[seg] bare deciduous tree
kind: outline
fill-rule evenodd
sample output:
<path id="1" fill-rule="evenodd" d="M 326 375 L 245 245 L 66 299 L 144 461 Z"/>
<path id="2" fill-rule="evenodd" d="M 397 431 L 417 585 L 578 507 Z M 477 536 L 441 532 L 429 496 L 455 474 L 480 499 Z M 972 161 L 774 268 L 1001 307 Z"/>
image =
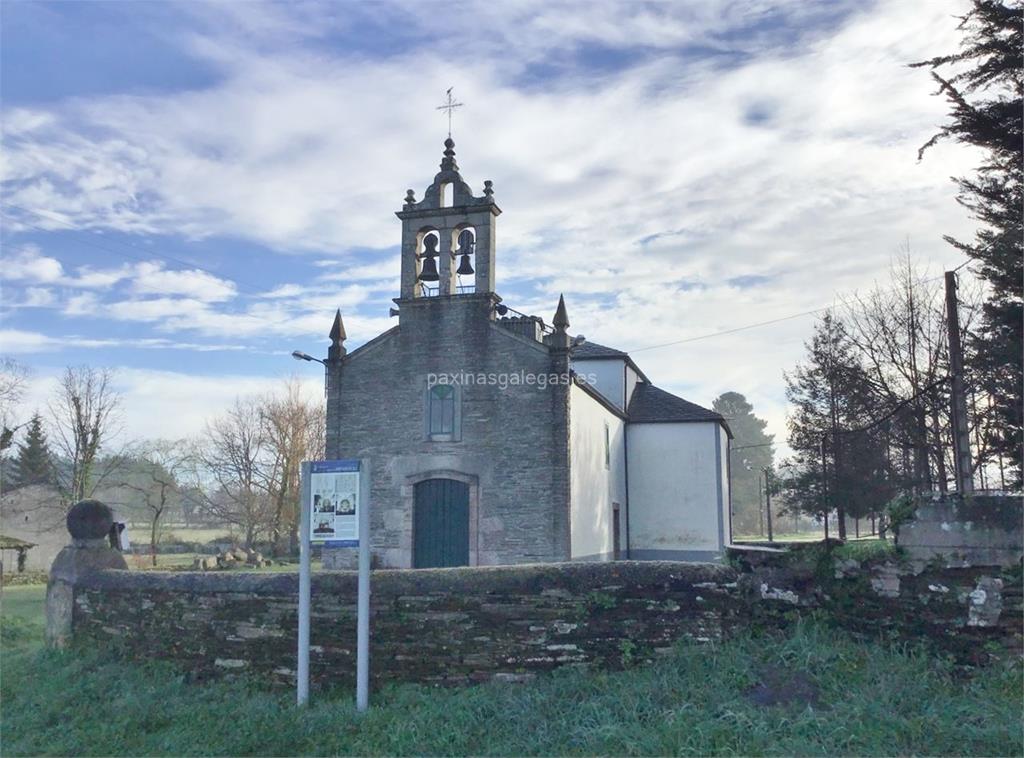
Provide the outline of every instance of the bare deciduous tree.
<path id="1" fill-rule="evenodd" d="M 945 493 L 953 472 L 949 393 L 949 386 L 942 381 L 950 372 L 942 279 L 916 266 L 905 248 L 903 254 L 892 266 L 890 284 L 847 299 L 844 317 L 849 327 L 849 334 L 874 391 L 879 417 L 905 400 L 913 398 L 908 408 L 894 418 L 890 425 L 895 461 L 902 469 L 906 485 L 927 491 L 936 486 Z M 967 281 L 961 289 L 961 323 L 966 331 L 976 319 L 980 300 L 978 288 Z M 972 427 L 984 426 L 986 418 L 972 418 Z M 975 450 L 977 459 L 985 456 L 985 450 Z M 899 464 L 904 452 L 908 462 Z"/>
<path id="2" fill-rule="evenodd" d="M 323 456 L 325 440 L 325 411 L 323 403 L 304 398 L 301 385 L 297 379 L 292 378 L 286 381 L 281 391 L 261 398 L 260 411 L 267 454 L 261 469 L 263 486 L 272 503 L 273 510 L 270 536 L 275 552 L 283 550 L 285 538 L 291 551 L 297 550 L 300 489 L 300 464 L 305 460 L 319 459 Z"/>
<path id="3" fill-rule="evenodd" d="M 100 455 L 104 444 L 117 434 L 121 397 L 114 387 L 114 373 L 109 369 L 99 369 L 87 366 L 67 367 L 61 378 L 49 406 L 53 427 L 55 444 L 66 465 L 58 467 L 58 486 L 67 505 L 89 497 L 97 486 L 120 462 L 119 456 L 106 456 L 101 463 Z"/>
<path id="4" fill-rule="evenodd" d="M 267 454 L 267 440 L 258 402 L 254 398 L 243 399 L 239 398 L 228 412 L 208 423 L 203 437 L 198 441 L 192 456 L 192 476 L 197 492 L 201 493 L 202 508 L 214 518 L 224 523 L 235 525 L 244 532 L 246 546 L 250 548 L 259 536 L 268 532 L 273 522 L 273 509 L 265 487 L 264 461 Z"/>
<path id="5" fill-rule="evenodd" d="M 17 427 L 13 426 L 16 406 L 20 403 L 23 397 L 29 375 L 29 369 L 10 357 L 5 357 L 0 360 L 0 452 L 10 447 Z"/>
<path id="6" fill-rule="evenodd" d="M 119 504 L 145 512 L 149 528 L 149 540 L 152 565 L 157 566 L 157 547 L 162 519 L 173 508 L 180 505 L 182 494 L 182 480 L 188 461 L 188 451 L 183 440 L 172 441 L 158 440 L 141 443 L 130 456 L 132 465 L 123 469 L 124 476 L 114 477 L 115 489 L 125 491 L 129 497 Z"/>

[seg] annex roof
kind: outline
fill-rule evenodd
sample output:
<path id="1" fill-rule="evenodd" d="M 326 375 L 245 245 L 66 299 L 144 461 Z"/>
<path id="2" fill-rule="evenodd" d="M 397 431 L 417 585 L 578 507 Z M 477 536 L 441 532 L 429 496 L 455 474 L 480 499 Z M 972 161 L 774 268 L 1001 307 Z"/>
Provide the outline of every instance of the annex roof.
<path id="1" fill-rule="evenodd" d="M 669 422 L 696 422 L 709 421 L 722 423 L 728 428 L 722 415 L 679 397 L 645 382 L 641 382 L 636 385 L 628 407 L 629 421 L 636 423 Z"/>

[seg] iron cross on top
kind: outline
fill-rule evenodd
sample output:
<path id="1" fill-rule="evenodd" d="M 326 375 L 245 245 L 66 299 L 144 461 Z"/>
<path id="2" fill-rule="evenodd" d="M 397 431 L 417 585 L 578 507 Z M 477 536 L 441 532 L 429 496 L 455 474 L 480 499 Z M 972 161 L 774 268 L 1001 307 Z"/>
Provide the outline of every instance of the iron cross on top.
<path id="1" fill-rule="evenodd" d="M 446 103 L 436 108 L 436 110 L 443 110 L 447 111 L 448 121 L 448 137 L 451 138 L 452 114 L 455 108 L 462 107 L 464 103 L 455 102 L 452 93 L 454 88 L 450 87 L 446 93 Z"/>

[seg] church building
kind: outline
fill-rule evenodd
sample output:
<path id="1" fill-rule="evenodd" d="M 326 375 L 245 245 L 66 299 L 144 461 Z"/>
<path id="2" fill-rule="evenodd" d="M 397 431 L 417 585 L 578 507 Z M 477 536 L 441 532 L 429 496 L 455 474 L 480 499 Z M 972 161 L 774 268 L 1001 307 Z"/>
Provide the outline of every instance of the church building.
<path id="1" fill-rule="evenodd" d="M 729 535 L 729 427 L 720 415 L 656 387 L 627 353 L 572 336 L 566 303 L 560 298 L 550 322 L 508 308 L 496 291 L 496 225 L 500 212 L 490 180 L 477 197 L 461 177 L 449 136 L 438 173 L 420 201 L 410 189 L 401 210 L 401 282 L 394 327 L 347 353 L 341 313 L 335 316 L 327 362 L 327 457 L 371 459 L 371 547 L 378 566 L 406 568 L 626 559 L 718 560 Z M 324 549 L 326 568 L 353 566 L 353 549 Z"/>

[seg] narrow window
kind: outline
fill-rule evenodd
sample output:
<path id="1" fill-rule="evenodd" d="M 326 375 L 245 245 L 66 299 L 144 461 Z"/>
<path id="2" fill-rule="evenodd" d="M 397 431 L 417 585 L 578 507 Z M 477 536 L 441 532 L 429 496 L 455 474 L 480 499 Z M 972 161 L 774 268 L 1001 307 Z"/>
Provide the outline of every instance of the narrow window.
<path id="1" fill-rule="evenodd" d="M 435 385 L 428 390 L 428 436 L 432 439 L 443 438 L 450 439 L 455 433 L 455 388 L 450 385 Z"/>
<path id="2" fill-rule="evenodd" d="M 440 204 L 442 208 L 452 207 L 453 201 L 453 186 L 449 183 L 444 183 L 440 189 Z"/>
<path id="3" fill-rule="evenodd" d="M 610 443 L 610 430 L 609 425 L 605 422 L 604 429 L 604 442 L 605 464 L 605 469 L 610 469 L 611 456 Z"/>

